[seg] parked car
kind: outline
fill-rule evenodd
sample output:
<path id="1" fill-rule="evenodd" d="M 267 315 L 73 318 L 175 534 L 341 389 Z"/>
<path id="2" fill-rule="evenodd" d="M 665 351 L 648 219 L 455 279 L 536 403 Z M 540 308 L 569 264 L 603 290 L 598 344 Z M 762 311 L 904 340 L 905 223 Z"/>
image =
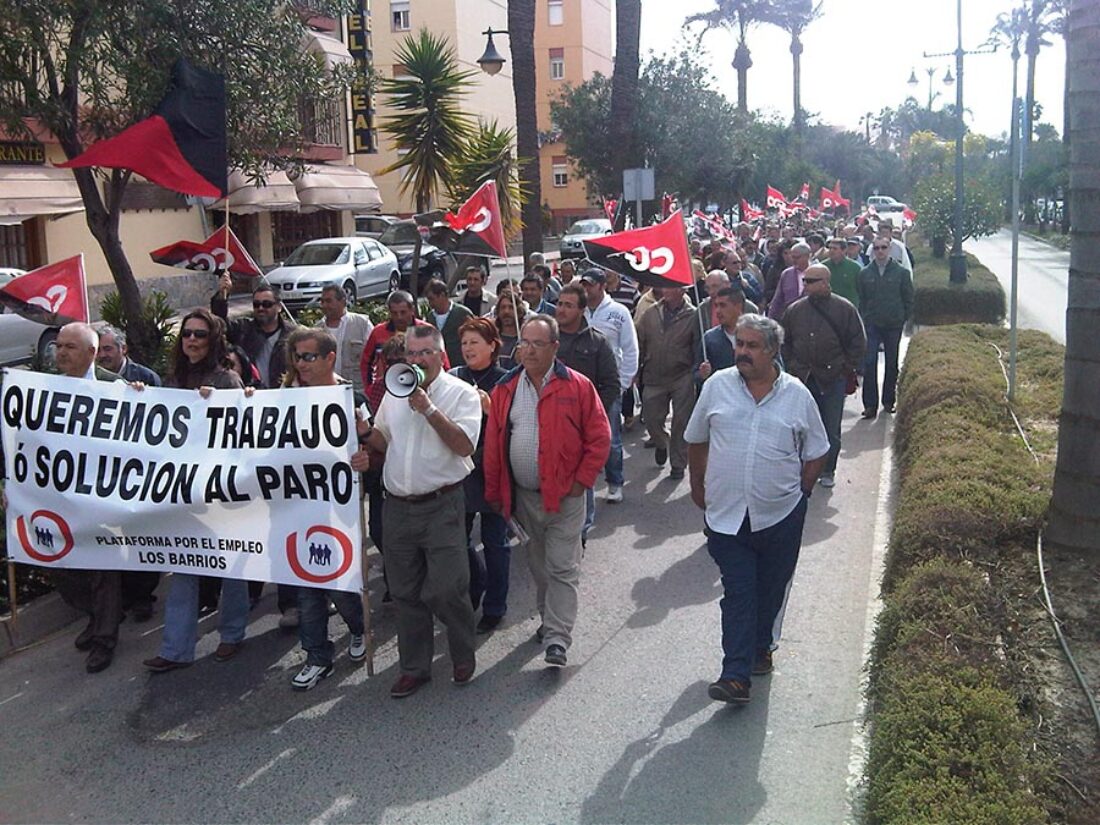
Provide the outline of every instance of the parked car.
<path id="1" fill-rule="evenodd" d="M 26 319 L 9 309 L 0 306 L 0 366 L 26 363 L 32 360 L 36 352 L 47 359 L 51 358 L 55 341 L 59 328 L 46 326 Z M 0 288 L 26 272 L 21 269 L 0 267 Z"/>
<path id="2" fill-rule="evenodd" d="M 398 257 L 400 274 L 399 289 L 409 289 L 414 249 L 420 231 L 413 220 L 403 220 L 390 225 L 377 240 L 387 247 Z M 455 256 L 425 241 L 422 241 L 418 274 L 418 292 L 422 293 L 428 281 L 436 277 L 450 284 L 450 278 L 457 268 Z"/>
<path id="3" fill-rule="evenodd" d="M 281 298 L 289 310 L 295 311 L 319 300 L 323 286 L 334 284 L 343 286 L 351 300 L 385 294 L 392 289 L 399 279 L 397 258 L 390 250 L 370 238 L 344 237 L 313 240 L 301 245 L 279 266 L 268 273 L 266 279 L 271 285 L 277 287 Z"/>
<path id="4" fill-rule="evenodd" d="M 383 232 L 391 225 L 399 221 L 399 217 L 388 215 L 354 215 L 356 235 L 359 237 L 366 237 L 374 239 L 378 239 Z"/>
<path id="5" fill-rule="evenodd" d="M 879 195 L 872 195 L 867 198 L 867 208 L 874 207 L 879 214 L 900 213 L 906 208 L 906 204 L 900 202 L 889 196 Z"/>
<path id="6" fill-rule="evenodd" d="M 572 224 L 561 238 L 560 243 L 560 253 L 562 258 L 583 258 L 585 254 L 583 240 L 591 240 L 612 233 L 612 226 L 610 221 L 604 218 L 592 218 L 579 220 Z"/>

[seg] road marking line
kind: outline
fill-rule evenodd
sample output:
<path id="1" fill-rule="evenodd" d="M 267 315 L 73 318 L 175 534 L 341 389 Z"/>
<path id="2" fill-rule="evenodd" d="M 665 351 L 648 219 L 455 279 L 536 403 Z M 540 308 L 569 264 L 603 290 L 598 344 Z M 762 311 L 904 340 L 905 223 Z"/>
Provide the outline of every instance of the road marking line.
<path id="1" fill-rule="evenodd" d="M 13 700 L 18 698 L 24 694 L 24 692 L 20 692 L 3 700 L 0 700 L 0 705 L 3 705 Z"/>
<path id="2" fill-rule="evenodd" d="M 237 790 L 242 790 L 250 785 L 276 765 L 280 760 L 288 758 L 297 752 L 297 748 L 288 748 L 279 754 L 237 785 Z"/>

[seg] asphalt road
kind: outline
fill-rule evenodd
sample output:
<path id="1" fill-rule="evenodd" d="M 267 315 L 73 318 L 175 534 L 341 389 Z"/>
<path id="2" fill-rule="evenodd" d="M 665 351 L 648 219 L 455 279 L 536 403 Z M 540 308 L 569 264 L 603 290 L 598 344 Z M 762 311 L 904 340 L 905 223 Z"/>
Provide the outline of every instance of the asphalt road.
<path id="1" fill-rule="evenodd" d="M 1065 343 L 1065 320 L 1067 303 L 1070 254 L 1022 234 L 1019 240 L 1018 275 L 1018 323 L 1020 328 L 1033 329 L 1045 332 L 1060 343 Z M 1007 297 L 1011 295 L 1011 230 L 1001 229 L 996 235 L 966 242 L 965 249 L 978 257 L 987 268 L 994 272 L 1002 284 Z"/>
<path id="2" fill-rule="evenodd" d="M 491 823 L 562 822 L 838 823 L 852 820 L 852 786 L 860 765 L 861 679 L 881 556 L 889 417 L 864 423 L 854 397 L 846 410 L 844 449 L 835 490 L 818 489 L 811 500 L 805 538 L 774 674 L 756 679 L 751 705 L 739 710 L 708 700 L 705 686 L 719 673 L 719 576 L 705 549 L 699 512 L 691 505 L 686 481 L 673 482 L 654 463 L 637 430 L 628 435 L 626 502 L 601 505 L 582 573 L 581 612 L 567 669 L 546 671 L 534 642 L 533 594 L 522 550 L 514 553 L 509 616 L 499 632 L 483 640 L 476 680 L 460 689 L 449 682 L 450 662 L 437 661 L 434 682 L 408 700 L 391 701 L 387 690 L 397 674 L 393 614 L 379 607 L 381 576 L 371 575 L 379 672 L 373 680 L 346 660 L 344 624 L 333 619 L 339 652 L 336 675 L 306 694 L 291 692 L 288 682 L 303 660 L 294 635 L 277 630 L 273 593 L 266 595 L 254 615 L 243 654 L 226 664 L 214 663 L 214 620 L 204 619 L 198 662 L 189 670 L 150 676 L 139 663 L 157 651 L 158 624 L 124 625 L 115 665 L 90 677 L 72 643 L 77 626 L 0 664 L 0 822 L 280 822 Z"/>

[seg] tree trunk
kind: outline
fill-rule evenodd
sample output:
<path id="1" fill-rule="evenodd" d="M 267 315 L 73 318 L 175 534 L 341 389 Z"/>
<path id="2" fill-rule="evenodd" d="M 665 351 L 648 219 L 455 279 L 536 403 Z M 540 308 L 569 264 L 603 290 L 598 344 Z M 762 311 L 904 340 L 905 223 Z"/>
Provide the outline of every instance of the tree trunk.
<path id="1" fill-rule="evenodd" d="M 1068 32 L 1063 28 L 1064 35 L 1065 57 L 1063 103 L 1063 148 L 1067 153 L 1070 149 L 1070 116 L 1069 93 L 1069 82 L 1070 60 Z M 1069 193 L 1064 190 L 1062 211 L 1061 230 L 1064 235 L 1069 235 L 1071 224 L 1071 214 Z"/>
<path id="2" fill-rule="evenodd" d="M 747 71 L 753 65 L 748 47 L 742 39 L 735 52 L 735 57 L 732 64 L 737 72 L 738 82 L 738 98 L 737 107 L 740 112 L 747 113 Z"/>
<path id="3" fill-rule="evenodd" d="M 536 7 L 535 0 L 508 0 L 508 26 L 511 49 L 516 118 L 517 151 L 520 175 L 525 184 L 528 194 L 521 208 L 524 267 L 533 252 L 542 252 L 542 207 L 536 102 L 536 85 L 535 62 L 533 43 Z"/>
<path id="4" fill-rule="evenodd" d="M 613 154 L 615 169 L 620 173 L 624 169 L 642 165 L 636 154 L 635 135 L 639 80 L 639 63 L 641 0 L 616 0 L 616 46 L 610 108 L 610 148 Z"/>
<path id="5" fill-rule="evenodd" d="M 1070 0 L 1068 40 L 1071 53 L 1068 79 L 1072 130 L 1069 194 L 1074 216 L 1071 238 L 1063 401 L 1059 427 L 1058 454 L 1046 539 L 1051 545 L 1100 553 L 1100 451 L 1094 446 L 1100 442 L 1100 339 L 1094 334 L 1100 323 L 1100 306 L 1091 297 L 1100 278 L 1100 89 L 1095 82 L 1094 56 L 1100 52 L 1100 5 L 1093 0 Z"/>
<path id="6" fill-rule="evenodd" d="M 1025 115 L 1023 121 L 1023 146 L 1029 149 L 1032 143 L 1035 96 L 1036 65 L 1039 48 L 1037 43 L 1033 45 L 1029 37 L 1027 48 L 1027 69 L 1026 92 Z"/>

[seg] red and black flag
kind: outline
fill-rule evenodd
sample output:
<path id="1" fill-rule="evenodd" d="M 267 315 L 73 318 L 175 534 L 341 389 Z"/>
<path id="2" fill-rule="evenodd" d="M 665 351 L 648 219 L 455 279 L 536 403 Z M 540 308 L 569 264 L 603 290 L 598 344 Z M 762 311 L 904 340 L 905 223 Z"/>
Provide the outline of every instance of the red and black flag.
<path id="1" fill-rule="evenodd" d="M 444 222 L 432 225 L 428 233 L 428 242 L 440 248 L 454 253 L 492 257 L 507 257 L 507 250 L 495 181 L 487 181 L 461 206 L 456 214 L 448 212 L 442 217 Z"/>
<path id="2" fill-rule="evenodd" d="M 182 240 L 150 252 L 151 259 L 157 263 L 181 268 L 219 273 L 227 271 L 241 275 L 257 277 L 262 276 L 262 271 L 228 226 L 215 231 L 211 236 L 201 243 L 186 240 Z"/>
<path id="3" fill-rule="evenodd" d="M 217 198 L 224 197 L 228 191 L 226 113 L 226 96 L 223 76 L 195 67 L 181 56 L 173 67 L 171 87 L 152 115 L 111 138 L 100 141 L 75 158 L 56 165 L 67 168 L 96 166 L 106 168 L 128 169 L 161 186 L 188 195 Z"/>
<path id="4" fill-rule="evenodd" d="M 681 209 L 676 210 L 668 219 L 657 225 L 617 233 L 584 242 L 587 258 L 597 265 L 617 272 L 643 284 L 658 287 L 679 287 L 690 286 L 695 282 Z"/>
<path id="5" fill-rule="evenodd" d="M 41 267 L 16 278 L 0 289 L 0 305 L 6 306 L 27 319 L 50 326 L 61 325 L 76 321 L 88 323 L 89 317 L 86 283 L 82 254 Z"/>

